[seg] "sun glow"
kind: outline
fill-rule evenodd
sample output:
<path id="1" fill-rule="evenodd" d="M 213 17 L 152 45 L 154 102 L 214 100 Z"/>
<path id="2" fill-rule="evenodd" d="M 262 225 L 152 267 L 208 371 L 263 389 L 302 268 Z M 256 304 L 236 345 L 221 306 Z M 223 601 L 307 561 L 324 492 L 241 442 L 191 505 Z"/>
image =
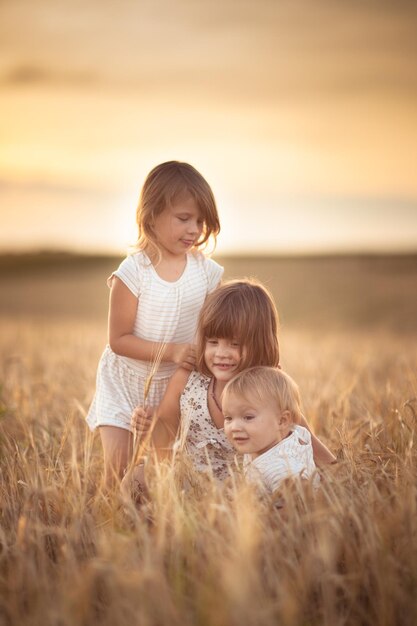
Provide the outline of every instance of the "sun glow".
<path id="1" fill-rule="evenodd" d="M 217 198 L 222 224 L 219 249 L 234 251 L 347 248 L 414 249 L 417 239 L 417 183 L 414 154 L 417 143 L 417 118 L 414 94 L 409 88 L 413 74 L 408 45 L 413 39 L 411 15 L 400 14 L 396 21 L 384 13 L 338 6 L 330 17 L 323 2 L 316 3 L 314 17 L 308 3 L 299 8 L 262 3 L 264 14 L 246 2 L 237 27 L 223 5 L 213 1 L 209 12 L 224 26 L 213 31 L 196 19 L 202 9 L 164 3 L 166 15 L 175 28 L 162 21 L 151 4 L 132 5 L 129 19 L 89 0 L 81 31 L 79 15 L 70 7 L 39 0 L 44 12 L 25 0 L 18 5 L 5 0 L 0 28 L 2 57 L 0 73 L 3 88 L 0 116 L 0 197 L 2 221 L 0 247 L 69 245 L 114 250 L 124 249 L 134 233 L 134 213 L 141 184 L 149 170 L 160 162 L 175 159 L 191 162 L 209 181 Z M 111 34 L 116 43 L 111 52 L 99 36 L 94 47 L 86 34 L 86 23 L 98 34 Z M 320 15 L 329 28 L 313 31 L 305 25 Z M 175 46 L 179 32 L 187 43 L 183 51 Z M 333 34 L 343 45 L 335 47 L 329 34 Z M 306 19 L 298 21 L 300 9 Z M 382 48 L 379 33 L 385 33 Z M 358 54 L 357 40 L 363 42 Z M 134 23 L 142 37 L 130 26 Z"/>

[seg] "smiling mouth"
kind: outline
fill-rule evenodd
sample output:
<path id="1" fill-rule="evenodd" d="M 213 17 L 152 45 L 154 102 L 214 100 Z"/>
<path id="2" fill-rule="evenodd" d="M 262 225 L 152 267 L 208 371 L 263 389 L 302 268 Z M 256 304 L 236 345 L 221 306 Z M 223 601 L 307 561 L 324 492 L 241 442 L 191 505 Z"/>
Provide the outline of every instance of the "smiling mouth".
<path id="1" fill-rule="evenodd" d="M 232 364 L 227 364 L 216 363 L 215 362 L 214 367 L 221 369 L 226 370 L 233 368 L 235 366 Z"/>

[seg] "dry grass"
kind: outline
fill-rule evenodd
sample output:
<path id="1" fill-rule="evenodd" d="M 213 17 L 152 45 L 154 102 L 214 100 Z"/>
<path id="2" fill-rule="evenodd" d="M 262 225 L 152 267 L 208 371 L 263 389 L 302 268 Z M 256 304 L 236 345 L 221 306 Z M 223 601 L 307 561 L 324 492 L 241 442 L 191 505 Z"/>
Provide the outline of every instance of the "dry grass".
<path id="1" fill-rule="evenodd" d="M 415 336 L 362 332 L 318 334 L 284 330 L 282 341 L 285 368 L 300 382 L 307 414 L 326 443 L 337 453 L 341 463 L 325 473 L 321 493 L 315 502 L 309 493 L 289 494 L 285 520 L 268 502 L 258 502 L 239 480 L 227 494 L 195 477 L 188 491 L 181 490 L 179 476 L 184 467 L 160 468 L 154 488 L 154 499 L 147 509 L 137 512 L 133 505 L 117 496 L 106 499 L 99 486 L 102 463 L 99 441 L 87 432 L 83 417 L 94 387 L 95 367 L 105 339 L 105 326 L 87 322 L 18 322 L 4 317 L 0 329 L 0 490 L 1 512 L 0 541 L 0 625 L 144 625 L 290 625 L 417 624 L 417 506 L 415 429 L 417 404 Z"/>

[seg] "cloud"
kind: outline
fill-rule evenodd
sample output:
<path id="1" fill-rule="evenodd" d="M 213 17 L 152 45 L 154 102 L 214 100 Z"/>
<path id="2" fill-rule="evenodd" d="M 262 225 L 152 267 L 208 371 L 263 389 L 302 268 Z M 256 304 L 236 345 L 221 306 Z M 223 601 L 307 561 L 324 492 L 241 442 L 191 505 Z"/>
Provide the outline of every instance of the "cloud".
<path id="1" fill-rule="evenodd" d="M 80 4 L 46 0 L 5 0 L 2 5 L 2 18 L 0 28 L 0 53 L 3 58 L 0 68 L 3 84 L 13 88 L 29 86 L 67 85 L 74 88 L 98 87 L 142 91 L 143 98 L 185 92 L 192 97 L 209 101 L 218 99 L 258 101 L 264 100 L 301 99 L 309 96 L 378 95 L 385 93 L 415 95 L 417 88 L 416 43 L 417 5 L 401 0 L 394 5 L 390 2 L 332 2 L 325 0 L 292 2 L 271 0 L 213 0 L 209 4 L 180 0 L 141 1 L 123 0 L 115 7 L 109 2 L 90 0 Z"/>
<path id="2" fill-rule="evenodd" d="M 77 86 L 97 84 L 97 76 L 92 72 L 75 72 L 51 70 L 45 67 L 30 65 L 16 65 L 8 71 L 4 73 L 2 80 L 3 84 L 10 86 L 15 86 L 59 84 L 67 84 Z"/>
<path id="3" fill-rule="evenodd" d="M 120 192 L 119 188 L 103 183 L 96 185 L 69 184 L 62 182 L 53 182 L 26 178 L 19 180 L 12 178 L 0 178 L 0 195 L 12 193 L 37 194 L 44 194 L 57 195 L 69 197 L 74 196 L 80 196 L 84 197 L 95 196 L 107 197 L 111 195 L 117 196 Z"/>

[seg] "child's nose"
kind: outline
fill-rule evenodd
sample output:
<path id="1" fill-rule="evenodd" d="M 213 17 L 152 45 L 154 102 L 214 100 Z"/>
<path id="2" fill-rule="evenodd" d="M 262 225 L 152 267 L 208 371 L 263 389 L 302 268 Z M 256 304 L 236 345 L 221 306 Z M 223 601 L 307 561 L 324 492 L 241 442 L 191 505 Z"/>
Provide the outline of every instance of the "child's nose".
<path id="1" fill-rule="evenodd" d="M 218 345 L 217 348 L 217 356 L 223 358 L 227 358 L 230 354 L 230 348 L 227 346 L 222 345 Z"/>
<path id="2" fill-rule="evenodd" d="M 199 224 L 197 221 L 198 220 L 190 220 L 188 229 L 190 233 L 194 234 L 198 233 L 200 229 Z"/>

